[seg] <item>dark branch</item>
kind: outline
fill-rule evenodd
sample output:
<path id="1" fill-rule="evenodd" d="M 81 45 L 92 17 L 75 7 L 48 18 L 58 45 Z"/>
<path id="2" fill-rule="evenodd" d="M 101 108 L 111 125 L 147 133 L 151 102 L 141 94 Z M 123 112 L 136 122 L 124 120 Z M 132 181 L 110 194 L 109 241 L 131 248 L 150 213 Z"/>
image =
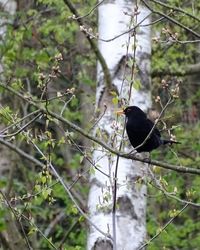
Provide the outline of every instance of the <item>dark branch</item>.
<path id="1" fill-rule="evenodd" d="M 175 7 L 171 5 L 169 5 L 163 2 L 155 0 L 150 0 L 150 1 L 160 5 L 161 6 L 162 6 L 171 10 L 179 12 L 184 14 L 194 19 L 199 22 L 200 22 L 200 20 L 197 16 L 190 14 L 192 13 L 187 12 L 181 8 Z"/>
<path id="2" fill-rule="evenodd" d="M 154 13 L 166 18 L 169 21 L 175 24 L 188 32 L 194 35 L 195 37 L 200 38 L 200 34 L 195 32 L 195 31 L 189 28 L 183 24 L 173 18 L 168 15 L 164 14 L 164 13 L 153 9 L 147 2 L 148 1 L 142 0 L 141 0 L 146 7 Z"/>
<path id="3" fill-rule="evenodd" d="M 83 29 L 82 31 L 86 37 L 91 47 L 100 63 L 102 67 L 104 73 L 105 81 L 109 90 L 110 89 L 112 88 L 112 82 L 110 73 L 105 60 L 97 46 L 95 42 L 85 30 Z M 84 24 L 81 18 L 77 18 L 79 17 L 79 14 L 76 9 L 73 5 L 69 0 L 64 0 L 64 2 L 68 7 L 75 17 L 74 20 L 76 20 L 79 25 L 80 26 L 84 26 Z"/>
<path id="4" fill-rule="evenodd" d="M 22 94 L 16 91 L 10 87 L 0 83 L 0 86 L 9 91 L 20 98 L 39 109 L 44 113 L 51 116 L 52 117 L 63 123 L 73 129 L 87 138 L 100 145 L 105 149 L 114 154 L 120 157 L 127 158 L 125 159 L 130 159 L 146 163 L 158 166 L 167 169 L 173 170 L 177 172 L 184 173 L 188 173 L 193 174 L 200 175 L 200 169 L 191 168 L 187 167 L 179 166 L 166 163 L 155 160 L 143 159 L 134 155 L 126 154 L 122 152 L 116 150 L 111 147 L 98 138 L 91 135 L 84 131 L 83 129 L 71 122 L 57 114 L 49 110 L 47 111 L 44 106 L 39 106 L 41 105 L 37 104 L 29 98 L 28 99 Z"/>
<path id="5" fill-rule="evenodd" d="M 151 75 L 153 77 L 161 77 L 166 75 L 177 76 L 183 76 L 188 75 L 199 74 L 200 72 L 200 63 L 195 64 L 187 65 L 186 65 L 184 69 L 182 70 L 172 71 L 164 69 L 165 70 L 152 70 Z"/>

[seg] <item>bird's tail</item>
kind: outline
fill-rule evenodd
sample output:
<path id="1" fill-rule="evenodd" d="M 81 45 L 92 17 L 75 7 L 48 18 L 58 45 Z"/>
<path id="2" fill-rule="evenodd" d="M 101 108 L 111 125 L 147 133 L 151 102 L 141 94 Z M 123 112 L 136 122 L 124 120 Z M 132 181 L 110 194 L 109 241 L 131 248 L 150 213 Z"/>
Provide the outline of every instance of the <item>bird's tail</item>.
<path id="1" fill-rule="evenodd" d="M 165 145 L 166 144 L 171 144 L 169 145 L 176 144 L 182 144 L 180 142 L 171 140 L 163 140 L 163 144 Z"/>

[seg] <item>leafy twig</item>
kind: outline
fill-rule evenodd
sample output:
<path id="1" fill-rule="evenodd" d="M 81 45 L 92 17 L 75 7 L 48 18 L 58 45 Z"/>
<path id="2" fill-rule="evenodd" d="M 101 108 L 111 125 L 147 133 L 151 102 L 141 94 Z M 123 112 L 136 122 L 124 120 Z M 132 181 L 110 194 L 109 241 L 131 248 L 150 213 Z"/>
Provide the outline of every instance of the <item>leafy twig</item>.
<path id="1" fill-rule="evenodd" d="M 188 204 L 186 204 L 176 215 L 172 218 L 161 228 L 157 234 L 153 236 L 149 241 L 148 239 L 148 242 L 139 247 L 137 250 L 141 250 L 148 245 L 162 233 L 175 219 L 190 205 Z"/>
<path id="2" fill-rule="evenodd" d="M 82 16 L 74 17 L 75 20 L 76 18 L 76 20 L 84 18 L 88 16 L 96 9 L 98 8 L 96 7 L 98 7 L 106 0 L 102 0 L 100 1 L 86 14 Z"/>
<path id="3" fill-rule="evenodd" d="M 102 67 L 102 69 L 104 73 L 105 81 L 109 90 L 110 89 L 112 88 L 112 82 L 110 73 L 105 60 L 100 51 L 98 48 L 97 44 L 95 42 L 87 33 L 83 28 L 82 31 L 85 35 L 93 51 L 97 57 Z M 79 17 L 79 15 L 76 9 L 73 4 L 72 4 L 70 0 L 64 0 L 64 2 L 68 7 L 75 17 Z M 76 20 L 81 28 L 82 27 L 84 26 L 84 22 L 83 24 L 82 19 L 76 19 Z"/>
<path id="4" fill-rule="evenodd" d="M 62 117 L 56 113 L 53 112 L 49 110 L 47 114 L 54 118 L 67 125 L 73 129 L 87 138 L 100 145 L 104 148 L 112 153 L 121 157 L 138 161 L 151 164 L 167 169 L 173 170 L 182 173 L 187 173 L 200 175 L 200 169 L 196 168 L 192 168 L 174 165 L 159 161 L 156 160 L 144 159 L 140 157 L 133 155 L 127 154 L 123 152 L 120 152 L 113 148 L 108 145 L 101 140 L 84 131 L 84 130 L 75 124 Z M 32 100 L 28 99 L 22 94 L 16 91 L 10 87 L 0 83 L 0 85 L 17 96 L 25 101 L 41 110 L 41 112 L 47 113 L 43 106 L 41 106 L 37 104 Z M 6 141 L 0 139 L 0 143 L 2 143 L 8 146 L 8 144 Z M 15 147 L 15 145 L 13 150 L 17 150 L 19 149 Z M 9 145 L 10 149 L 12 145 Z"/>
<path id="5" fill-rule="evenodd" d="M 148 1 L 142 0 L 141 0 L 147 8 L 153 12 L 154 13 L 166 18 L 168 20 L 173 23 L 182 28 L 188 32 L 192 34 L 198 38 L 200 38 L 200 34 L 195 32 L 195 31 L 189 28 L 183 24 L 173 18 L 168 15 L 164 14 L 164 13 L 153 9 L 147 2 Z"/>
<path id="6" fill-rule="evenodd" d="M 159 4 L 159 5 L 169 9 L 175 11 L 182 13 L 194 19 L 199 22 L 200 22 L 200 20 L 197 16 L 193 15 L 190 13 L 186 11 L 181 8 L 175 7 L 171 5 L 169 5 L 163 2 L 155 0 L 149 0 L 152 2 Z"/>

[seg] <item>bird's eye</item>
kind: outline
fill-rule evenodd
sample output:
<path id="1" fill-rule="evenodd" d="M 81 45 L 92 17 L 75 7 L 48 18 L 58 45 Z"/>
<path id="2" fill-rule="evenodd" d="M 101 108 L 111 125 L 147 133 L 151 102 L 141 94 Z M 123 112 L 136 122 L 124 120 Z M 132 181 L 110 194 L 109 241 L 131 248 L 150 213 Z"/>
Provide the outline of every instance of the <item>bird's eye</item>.
<path id="1" fill-rule="evenodd" d="M 129 107 L 126 111 L 127 113 L 131 111 L 131 109 Z"/>

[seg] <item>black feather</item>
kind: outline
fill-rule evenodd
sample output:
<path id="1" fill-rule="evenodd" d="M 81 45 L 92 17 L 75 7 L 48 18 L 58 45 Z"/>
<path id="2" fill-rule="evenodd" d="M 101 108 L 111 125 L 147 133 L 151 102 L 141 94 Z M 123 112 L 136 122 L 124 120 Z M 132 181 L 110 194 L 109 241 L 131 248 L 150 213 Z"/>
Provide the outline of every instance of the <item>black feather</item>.
<path id="1" fill-rule="evenodd" d="M 138 146 L 142 144 L 150 132 L 154 125 L 152 121 L 148 119 L 146 115 L 141 109 L 136 106 L 129 106 L 124 110 L 124 114 L 125 114 L 127 119 L 126 124 L 126 130 L 131 144 L 134 148 L 138 147 L 137 152 L 149 152 L 157 148 L 161 145 L 177 143 L 179 143 L 179 142 L 168 140 L 162 139 L 161 136 L 160 131 L 155 127 L 153 131 L 150 136 L 143 145 L 139 147 Z"/>

